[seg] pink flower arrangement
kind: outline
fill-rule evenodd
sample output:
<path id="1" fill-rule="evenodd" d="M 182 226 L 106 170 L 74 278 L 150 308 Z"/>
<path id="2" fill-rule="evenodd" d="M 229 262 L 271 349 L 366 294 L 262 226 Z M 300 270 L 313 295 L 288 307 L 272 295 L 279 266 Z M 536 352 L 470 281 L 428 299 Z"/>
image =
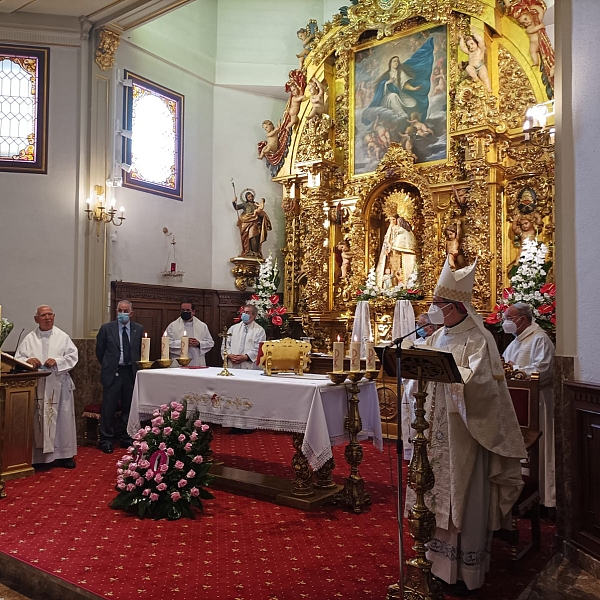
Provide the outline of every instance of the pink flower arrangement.
<path id="1" fill-rule="evenodd" d="M 136 512 L 140 518 L 149 516 L 155 519 L 165 518 L 172 520 L 184 517 L 195 518 L 193 507 L 203 510 L 202 501 L 214 497 L 205 488 L 213 478 L 208 473 L 211 464 L 205 458 L 209 452 L 213 433 L 208 426 L 195 417 L 187 418 L 187 406 L 178 402 L 172 402 L 169 406 L 165 404 L 155 411 L 150 426 L 146 426 L 135 435 L 133 445 L 117 463 L 117 495 L 110 504 L 111 508 Z"/>

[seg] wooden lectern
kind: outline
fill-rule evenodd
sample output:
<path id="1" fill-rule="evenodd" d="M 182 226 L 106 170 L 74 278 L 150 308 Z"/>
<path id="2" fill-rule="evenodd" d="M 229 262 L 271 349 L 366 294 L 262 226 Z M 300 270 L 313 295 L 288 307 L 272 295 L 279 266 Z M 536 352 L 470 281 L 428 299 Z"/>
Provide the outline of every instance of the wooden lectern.
<path id="1" fill-rule="evenodd" d="M 453 383 L 462 381 L 460 372 L 451 353 L 428 347 L 412 347 L 406 348 L 386 349 L 376 350 L 387 374 L 397 378 L 400 386 L 401 378 L 418 380 L 418 390 L 415 394 L 415 421 L 410 425 L 417 432 L 413 439 L 414 452 L 409 467 L 407 485 L 416 493 L 416 500 L 408 515 L 410 533 L 414 540 L 415 557 L 405 562 L 410 568 L 406 582 L 404 576 L 402 483 L 401 475 L 402 453 L 402 429 L 400 421 L 398 427 L 399 442 L 398 447 L 399 480 L 398 493 L 398 511 L 400 562 L 400 582 L 389 587 L 386 600 L 443 600 L 444 595 L 440 583 L 434 580 L 431 573 L 431 563 L 426 557 L 426 544 L 434 537 L 436 525 L 435 516 L 426 505 L 424 499 L 426 493 L 434 487 L 435 479 L 427 454 L 427 440 L 423 432 L 430 427 L 425 418 L 425 382 Z M 400 390 L 397 398 L 401 401 Z"/>
<path id="2" fill-rule="evenodd" d="M 0 402 L 0 498 L 6 497 L 4 480 L 29 476 L 35 474 L 32 465 L 33 431 L 33 418 L 37 384 L 39 380 L 49 375 L 49 372 L 35 370 L 32 366 L 16 359 L 10 355 L 2 352 L 1 357 Z"/>

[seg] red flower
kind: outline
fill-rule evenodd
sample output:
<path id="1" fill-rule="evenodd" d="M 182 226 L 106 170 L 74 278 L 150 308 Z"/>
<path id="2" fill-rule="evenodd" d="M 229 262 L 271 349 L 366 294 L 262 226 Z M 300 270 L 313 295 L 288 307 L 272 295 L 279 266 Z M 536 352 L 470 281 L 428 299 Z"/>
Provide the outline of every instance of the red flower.
<path id="1" fill-rule="evenodd" d="M 273 316 L 272 321 L 273 325 L 278 326 L 282 325 L 283 321 L 281 317 L 277 315 L 275 316 Z"/>
<path id="2" fill-rule="evenodd" d="M 543 294 L 547 294 L 551 296 L 555 296 L 556 291 L 556 287 L 554 283 L 545 283 L 540 289 L 540 293 Z"/>
<path id="3" fill-rule="evenodd" d="M 251 296 L 251 300 L 260 300 L 260 296 L 258 294 L 254 294 Z"/>
<path id="4" fill-rule="evenodd" d="M 273 294 L 272 296 L 271 294 L 270 300 L 271 304 L 275 305 L 279 303 L 280 300 L 279 295 L 275 294 Z"/>
<path id="5" fill-rule="evenodd" d="M 512 287 L 508 287 L 503 290 L 502 295 L 504 299 L 509 299 L 514 293 L 514 288 Z"/>
<path id="6" fill-rule="evenodd" d="M 555 325 L 556 323 L 556 316 L 554 313 L 550 318 L 550 322 Z"/>
<path id="7" fill-rule="evenodd" d="M 283 315 L 287 313 L 287 309 L 285 306 L 281 306 L 274 309 L 276 314 L 279 315 Z"/>
<path id="8" fill-rule="evenodd" d="M 267 312 L 267 315 L 270 317 L 274 315 L 275 314 L 275 310 L 274 308 L 270 308 Z"/>
<path id="9" fill-rule="evenodd" d="M 538 312 L 541 314 L 549 314 L 554 312 L 554 307 L 550 304 L 545 304 L 538 307 Z"/>
<path id="10" fill-rule="evenodd" d="M 485 322 L 489 324 L 497 324 L 501 321 L 500 314 L 498 313 L 492 313 L 486 317 Z"/>
<path id="11" fill-rule="evenodd" d="M 236 323 L 240 321 L 241 319 L 241 317 L 235 317 L 233 320 L 234 323 Z"/>
<path id="12" fill-rule="evenodd" d="M 360 290 L 360 289 L 356 291 L 356 295 L 359 296 L 363 293 L 363 290 Z"/>

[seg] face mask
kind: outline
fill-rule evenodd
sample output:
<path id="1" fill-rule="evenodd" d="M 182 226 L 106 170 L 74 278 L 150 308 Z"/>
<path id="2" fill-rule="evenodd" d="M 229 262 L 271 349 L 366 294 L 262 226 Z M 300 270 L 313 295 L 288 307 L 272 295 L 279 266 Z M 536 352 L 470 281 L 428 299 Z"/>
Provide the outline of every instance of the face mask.
<path id="1" fill-rule="evenodd" d="M 440 325 L 444 323 L 444 315 L 442 309 L 435 304 L 431 304 L 429 308 L 427 313 L 430 323 L 436 325 Z"/>
<path id="2" fill-rule="evenodd" d="M 242 322 L 244 323 L 248 323 L 250 320 L 250 315 L 247 313 L 242 313 L 241 318 Z"/>
<path id="3" fill-rule="evenodd" d="M 185 321 L 189 321 L 192 317 L 192 312 L 190 311 L 181 311 L 180 315 L 183 320 Z"/>
<path id="4" fill-rule="evenodd" d="M 427 333 L 425 329 L 423 327 L 419 327 L 416 331 L 417 335 L 422 338 L 426 338 L 427 337 Z"/>
<path id="5" fill-rule="evenodd" d="M 514 335 L 515 337 L 517 334 L 517 325 L 514 321 L 508 320 L 504 320 L 502 324 L 502 328 L 505 333 Z"/>
<path id="6" fill-rule="evenodd" d="M 119 322 L 123 324 L 127 324 L 129 322 L 130 318 L 130 317 L 129 313 L 118 313 L 117 318 Z"/>

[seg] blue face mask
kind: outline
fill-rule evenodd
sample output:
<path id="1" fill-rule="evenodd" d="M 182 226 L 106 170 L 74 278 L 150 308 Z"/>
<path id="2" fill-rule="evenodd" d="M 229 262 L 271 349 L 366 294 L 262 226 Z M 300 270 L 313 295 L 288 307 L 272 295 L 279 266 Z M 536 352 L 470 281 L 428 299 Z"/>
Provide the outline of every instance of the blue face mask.
<path id="1" fill-rule="evenodd" d="M 427 337 L 427 333 L 425 329 L 423 327 L 419 327 L 416 331 L 417 335 L 422 338 L 426 338 Z"/>
<path id="2" fill-rule="evenodd" d="M 249 323 L 250 321 L 250 315 L 247 313 L 242 313 L 241 317 L 241 321 L 244 323 Z"/>
<path id="3" fill-rule="evenodd" d="M 129 313 L 118 313 L 117 316 L 118 321 L 122 324 L 126 324 L 129 322 L 130 318 L 130 317 Z"/>

